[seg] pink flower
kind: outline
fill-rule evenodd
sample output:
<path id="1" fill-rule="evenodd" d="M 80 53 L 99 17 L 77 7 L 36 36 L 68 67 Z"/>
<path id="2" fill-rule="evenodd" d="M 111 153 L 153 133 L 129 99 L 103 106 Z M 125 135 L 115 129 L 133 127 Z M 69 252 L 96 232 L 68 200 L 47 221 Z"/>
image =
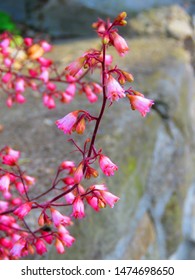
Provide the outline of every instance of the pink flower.
<path id="1" fill-rule="evenodd" d="M 29 187 L 25 184 L 24 184 L 21 182 L 16 182 L 15 184 L 16 188 L 20 194 L 24 194 L 27 190 L 28 192 Z"/>
<path id="2" fill-rule="evenodd" d="M 4 74 L 2 78 L 2 82 L 4 83 L 8 83 L 11 79 L 12 78 L 12 74 L 9 72 L 8 72 Z"/>
<path id="3" fill-rule="evenodd" d="M 119 200 L 119 197 L 118 197 L 107 191 L 101 191 L 101 195 L 104 200 L 105 200 L 106 204 L 107 204 L 112 208 L 113 208 L 115 203 Z"/>
<path id="4" fill-rule="evenodd" d="M 31 46 L 33 42 L 33 39 L 28 37 L 26 38 L 24 38 L 24 42 L 27 47 Z"/>
<path id="5" fill-rule="evenodd" d="M 18 79 L 15 84 L 15 89 L 17 93 L 21 93 L 25 91 L 25 83 L 23 79 Z"/>
<path id="6" fill-rule="evenodd" d="M 114 171 L 118 170 L 117 164 L 116 166 L 107 156 L 106 156 L 102 154 L 100 154 L 99 159 L 99 163 L 100 167 L 105 175 L 108 176 L 112 176 L 114 175 Z"/>
<path id="7" fill-rule="evenodd" d="M 68 204 L 72 204 L 75 198 L 75 195 L 71 192 L 70 192 L 65 195 L 64 196 L 65 199 Z"/>
<path id="8" fill-rule="evenodd" d="M 49 52 L 52 48 L 52 44 L 51 46 L 48 42 L 44 41 L 42 41 L 41 44 L 41 46 L 45 52 Z"/>
<path id="9" fill-rule="evenodd" d="M 20 152 L 9 147 L 6 150 L 6 155 L 3 155 L 2 159 L 2 163 L 7 165 L 12 166 L 16 164 L 20 156 Z"/>
<path id="10" fill-rule="evenodd" d="M 5 174 L 7 175 L 3 175 L 0 179 L 0 191 L 7 192 L 9 188 L 10 182 L 10 178 L 9 174 Z"/>
<path id="11" fill-rule="evenodd" d="M 148 112 L 149 112 L 151 107 L 154 103 L 154 101 L 146 98 L 143 96 L 136 95 L 132 95 L 128 94 L 127 97 L 129 98 L 131 106 L 133 110 L 138 110 L 144 118 Z"/>
<path id="12" fill-rule="evenodd" d="M 19 239 L 14 245 L 11 250 L 10 252 L 11 256 L 16 257 L 21 257 L 22 255 L 22 251 L 26 244 L 26 241 L 23 239 Z"/>
<path id="13" fill-rule="evenodd" d="M 98 99 L 97 95 L 95 95 L 91 88 L 87 85 L 86 85 L 83 90 L 84 90 L 84 91 L 86 94 L 88 100 L 92 103 L 96 102 Z"/>
<path id="14" fill-rule="evenodd" d="M 50 67 L 52 64 L 53 63 L 51 59 L 47 59 L 43 57 L 40 57 L 36 60 L 42 65 L 40 66 L 46 67 Z"/>
<path id="15" fill-rule="evenodd" d="M 75 124 L 76 123 L 79 111 L 74 111 L 70 113 L 61 119 L 57 120 L 56 123 L 57 127 L 61 130 L 66 134 L 71 134 L 72 131 Z"/>
<path id="16" fill-rule="evenodd" d="M 83 66 L 86 59 L 83 55 L 82 57 L 80 57 L 76 60 L 70 64 L 64 69 L 67 70 L 69 75 L 74 76 L 80 71 Z"/>
<path id="17" fill-rule="evenodd" d="M 3 49 L 7 49 L 8 48 L 10 43 L 10 39 L 8 38 L 6 38 L 0 42 L 0 47 Z"/>
<path id="18" fill-rule="evenodd" d="M 71 247 L 74 242 L 75 242 L 75 238 L 70 235 L 68 231 L 64 226 L 60 225 L 58 228 L 58 236 L 59 238 L 63 243 L 66 247 Z"/>
<path id="19" fill-rule="evenodd" d="M 67 87 L 65 92 L 67 92 L 65 93 L 72 97 L 74 97 L 76 91 L 76 87 L 75 83 L 70 83 Z"/>
<path id="20" fill-rule="evenodd" d="M 52 83 L 53 82 L 48 82 L 46 86 L 47 86 L 47 89 L 51 91 L 55 91 L 56 89 L 56 84 Z"/>
<path id="21" fill-rule="evenodd" d="M 45 105 L 48 109 L 52 109 L 56 107 L 55 101 L 54 101 L 53 97 L 47 94 L 44 94 L 43 97 L 43 101 L 44 107 Z"/>
<path id="22" fill-rule="evenodd" d="M 124 56 L 129 50 L 128 46 L 124 38 L 120 36 L 117 32 L 112 32 L 112 33 L 111 37 L 112 35 L 113 44 L 120 56 Z"/>
<path id="23" fill-rule="evenodd" d="M 42 69 L 41 73 L 39 77 L 43 82 L 47 83 L 49 79 L 49 74 L 48 70 L 44 67 L 42 67 Z"/>
<path id="24" fill-rule="evenodd" d="M 9 205 L 7 201 L 0 200 L 0 213 L 6 211 L 8 209 Z"/>
<path id="25" fill-rule="evenodd" d="M 55 246 L 57 251 L 59 254 L 63 254 L 65 251 L 63 243 L 58 239 L 56 238 Z"/>
<path id="26" fill-rule="evenodd" d="M 77 218 L 81 219 L 85 217 L 84 206 L 83 200 L 82 200 L 80 196 L 77 196 L 74 201 L 73 204 L 73 208 L 72 217 L 73 215 L 76 219 Z"/>
<path id="27" fill-rule="evenodd" d="M 16 96 L 15 97 L 17 102 L 21 104 L 22 104 L 26 102 L 26 98 L 21 94 L 20 93 L 16 93 Z"/>
<path id="28" fill-rule="evenodd" d="M 61 224 L 67 226 L 65 225 L 70 225 L 71 223 L 71 219 L 68 217 L 61 214 L 60 212 L 53 208 L 50 208 L 51 213 L 53 222 L 55 223 L 53 224 L 57 227 Z"/>
<path id="29" fill-rule="evenodd" d="M 63 161 L 60 166 L 61 168 L 69 171 L 69 173 L 72 173 L 73 172 L 75 167 L 75 163 L 72 161 Z"/>
<path id="30" fill-rule="evenodd" d="M 118 101 L 120 97 L 121 98 L 125 97 L 124 89 L 122 88 L 116 79 L 114 79 L 110 74 L 107 80 L 107 97 L 111 102 L 116 101 Z"/>
<path id="31" fill-rule="evenodd" d="M 99 202 L 98 204 L 99 200 L 96 196 L 86 196 L 87 203 L 96 211 L 98 212 L 99 210 Z"/>
<path id="32" fill-rule="evenodd" d="M 32 208 L 32 204 L 34 203 L 31 202 L 27 202 L 23 204 L 16 209 L 13 213 L 21 219 L 22 219 L 30 212 Z"/>
<path id="33" fill-rule="evenodd" d="M 76 183 L 80 183 L 83 177 L 83 163 L 81 162 L 77 168 L 74 174 L 74 182 Z"/>
<path id="34" fill-rule="evenodd" d="M 40 238 L 36 240 L 35 245 L 37 254 L 42 255 L 46 252 L 47 252 L 47 249 L 45 244 Z"/>

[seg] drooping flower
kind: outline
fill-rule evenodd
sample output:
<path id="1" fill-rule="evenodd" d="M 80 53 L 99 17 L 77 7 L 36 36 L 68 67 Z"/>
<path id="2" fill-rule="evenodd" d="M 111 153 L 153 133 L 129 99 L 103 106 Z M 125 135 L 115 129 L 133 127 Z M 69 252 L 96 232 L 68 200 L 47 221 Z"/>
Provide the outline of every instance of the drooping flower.
<path id="1" fill-rule="evenodd" d="M 0 191 L 6 192 L 7 191 L 8 191 L 10 183 L 10 178 L 9 174 L 7 174 L 3 175 L 0 179 Z"/>
<path id="2" fill-rule="evenodd" d="M 66 247 L 71 247 L 74 242 L 75 242 L 75 238 L 69 234 L 69 231 L 62 225 L 61 224 L 58 228 L 58 236 L 59 238 L 63 243 Z"/>
<path id="3" fill-rule="evenodd" d="M 113 208 L 115 203 L 119 200 L 119 197 L 118 197 L 107 191 L 101 191 L 101 195 L 104 200 L 105 200 L 106 204 L 107 204 L 112 208 Z"/>
<path id="4" fill-rule="evenodd" d="M 106 156 L 102 154 L 100 154 L 99 159 L 99 163 L 100 167 L 105 175 L 108 176 L 112 176 L 114 175 L 114 171 L 117 171 L 118 169 L 117 165 L 116 165 Z"/>
<path id="5" fill-rule="evenodd" d="M 7 83 L 11 80 L 12 76 L 13 75 L 9 72 L 8 72 L 4 74 L 2 78 L 2 82 L 6 84 Z"/>
<path id="6" fill-rule="evenodd" d="M 65 69 L 66 70 L 67 70 L 69 75 L 74 76 L 81 70 L 84 65 L 85 60 L 86 60 L 85 56 L 82 56 L 80 57 L 76 60 L 69 64 Z"/>
<path id="7" fill-rule="evenodd" d="M 111 102 L 116 101 L 117 101 L 121 98 L 125 97 L 126 96 L 124 92 L 124 90 L 115 78 L 113 78 L 110 74 L 107 80 L 107 97 Z"/>
<path id="8" fill-rule="evenodd" d="M 18 79 L 15 84 L 15 89 L 17 93 L 21 93 L 25 91 L 25 81 L 22 79 Z"/>
<path id="9" fill-rule="evenodd" d="M 20 156 L 20 151 L 15 150 L 9 147 L 7 147 L 6 151 L 6 155 L 3 155 L 2 159 L 2 163 L 8 165 L 12 166 L 16 164 Z"/>
<path id="10" fill-rule="evenodd" d="M 74 216 L 76 218 L 81 219 L 85 217 L 84 206 L 83 200 L 82 200 L 80 196 L 77 196 L 74 201 L 73 204 L 73 209 L 72 216 Z"/>
<path id="11" fill-rule="evenodd" d="M 41 46 L 45 52 L 48 52 L 52 49 L 52 45 L 51 45 L 46 41 L 42 41 L 41 44 Z"/>
<path id="12" fill-rule="evenodd" d="M 63 243 L 57 238 L 56 237 L 55 245 L 56 249 L 59 254 L 63 254 L 65 251 Z"/>
<path id="13" fill-rule="evenodd" d="M 151 107 L 154 103 L 154 101 L 146 98 L 143 96 L 127 94 L 127 96 L 130 102 L 131 106 L 132 109 L 134 110 L 138 110 L 141 114 L 144 118 L 148 112 L 149 112 Z"/>
<path id="14" fill-rule="evenodd" d="M 124 56 L 129 50 L 129 48 L 124 38 L 121 36 L 116 32 L 112 32 L 112 36 L 111 34 L 112 38 L 113 44 L 120 56 Z"/>
<path id="15" fill-rule="evenodd" d="M 83 177 L 83 163 L 81 162 L 78 166 L 76 170 L 75 169 L 74 178 L 74 182 L 76 183 L 80 183 Z"/>
<path id="16" fill-rule="evenodd" d="M 15 243 L 10 252 L 11 256 L 16 257 L 21 257 L 22 255 L 22 251 L 24 248 L 26 244 L 26 241 L 25 240 L 21 238 L 22 239 L 20 239 Z"/>
<path id="17" fill-rule="evenodd" d="M 45 244 L 44 241 L 39 238 L 38 238 L 35 243 L 35 246 L 37 254 L 42 255 L 46 252 L 47 252 L 47 249 Z"/>
<path id="18" fill-rule="evenodd" d="M 16 209 L 13 213 L 21 219 L 22 219 L 30 212 L 32 208 L 32 204 L 34 203 L 31 202 L 27 202 L 23 204 Z"/>
<path id="19" fill-rule="evenodd" d="M 56 121 L 56 123 L 57 127 L 61 130 L 66 134 L 71 134 L 72 131 L 75 124 L 76 123 L 79 111 L 77 110 L 78 111 L 74 111 L 70 113 L 62 118 Z"/>
<path id="20" fill-rule="evenodd" d="M 51 213 L 53 222 L 56 227 L 57 227 L 61 224 L 67 226 L 65 225 L 70 225 L 71 223 L 71 219 L 68 217 L 61 214 L 60 212 L 53 208 L 50 208 Z"/>

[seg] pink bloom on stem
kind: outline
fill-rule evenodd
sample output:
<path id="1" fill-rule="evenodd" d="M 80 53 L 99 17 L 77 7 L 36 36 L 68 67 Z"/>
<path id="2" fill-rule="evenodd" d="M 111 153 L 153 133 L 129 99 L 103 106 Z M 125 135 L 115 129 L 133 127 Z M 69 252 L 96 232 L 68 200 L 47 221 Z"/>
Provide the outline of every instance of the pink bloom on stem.
<path id="1" fill-rule="evenodd" d="M 101 195 L 105 201 L 107 205 L 108 204 L 111 208 L 113 208 L 115 203 L 119 200 L 119 197 L 118 197 L 107 191 L 101 191 Z"/>
<path id="2" fill-rule="evenodd" d="M 80 183 L 82 179 L 84 174 L 83 173 L 83 163 L 81 162 L 75 171 L 74 176 L 74 182 L 76 183 Z"/>
<path id="3" fill-rule="evenodd" d="M 0 42 L 0 47 L 3 49 L 7 49 L 8 48 L 10 43 L 10 39 L 8 38 L 6 38 Z"/>
<path id="4" fill-rule="evenodd" d="M 26 241 L 23 239 L 19 239 L 14 245 L 11 250 L 10 252 L 11 256 L 16 257 L 21 257 L 22 255 L 22 251 L 24 248 L 26 244 Z"/>
<path id="5" fill-rule="evenodd" d="M 40 57 L 36 60 L 42 65 L 40 66 L 46 67 L 50 67 L 52 64 L 53 63 L 51 59 L 49 59 L 42 57 Z"/>
<path id="6" fill-rule="evenodd" d="M 57 127 L 61 130 L 66 134 L 71 134 L 72 131 L 75 124 L 76 123 L 79 111 L 77 110 L 78 111 L 74 111 L 70 113 L 64 117 L 56 121 L 56 123 Z"/>
<path id="7" fill-rule="evenodd" d="M 70 225 L 71 223 L 71 219 L 68 217 L 61 214 L 60 212 L 53 208 L 50 208 L 51 213 L 53 222 L 55 223 L 53 224 L 57 227 L 61 224 L 67 226 L 65 225 Z"/>
<path id="8" fill-rule="evenodd" d="M 50 82 L 48 82 L 47 85 L 47 89 L 51 91 L 55 91 L 56 89 L 56 85 L 54 83 Z"/>
<path id="9" fill-rule="evenodd" d="M 12 59 L 11 59 L 8 57 L 7 56 L 4 60 L 4 63 L 6 67 L 10 67 L 11 66 L 13 62 Z"/>
<path id="10" fill-rule="evenodd" d="M 69 75 L 74 76 L 80 71 L 83 66 L 86 59 L 84 56 L 83 57 L 79 57 L 78 59 L 74 61 L 65 68 L 65 70 L 67 70 L 69 74 Z"/>
<path id="11" fill-rule="evenodd" d="M 15 95 L 16 99 L 16 101 L 20 104 L 22 104 L 26 102 L 26 98 L 21 94 L 20 93 L 16 93 L 16 97 Z"/>
<path id="12" fill-rule="evenodd" d="M 7 175 L 3 175 L 0 179 L 0 191 L 6 192 L 7 191 L 8 191 L 10 183 L 10 178 L 9 174 L 5 174 Z"/>
<path id="13" fill-rule="evenodd" d="M 72 216 L 74 216 L 76 218 L 81 219 L 85 217 L 84 206 L 83 200 L 82 200 L 80 196 L 77 196 L 74 201 L 73 204 L 73 209 Z"/>
<path id="14" fill-rule="evenodd" d="M 63 161 L 60 166 L 61 168 L 67 170 L 71 173 L 73 172 L 71 171 L 73 171 L 75 167 L 75 163 L 72 161 Z"/>
<path id="15" fill-rule="evenodd" d="M 36 240 L 35 245 L 37 254 L 42 255 L 46 252 L 47 252 L 47 249 L 45 244 L 44 241 L 39 238 L 39 239 Z"/>
<path id="16" fill-rule="evenodd" d="M 16 182 L 15 184 L 16 188 L 20 194 L 25 194 L 26 191 L 28 191 L 29 187 L 30 186 L 26 186 L 28 185 L 21 183 L 23 182 Z"/>
<path id="17" fill-rule="evenodd" d="M 97 95 L 95 95 L 91 88 L 87 85 L 87 86 L 84 87 L 84 90 L 86 94 L 87 99 L 92 103 L 93 103 L 97 102 L 98 98 Z"/>
<path id="18" fill-rule="evenodd" d="M 44 41 L 42 41 L 41 44 L 41 46 L 45 52 L 49 52 L 52 48 L 52 44 L 51 46 L 48 42 Z"/>
<path id="19" fill-rule="evenodd" d="M 113 32 L 112 35 L 113 44 L 120 56 L 124 56 L 129 50 L 128 46 L 124 38 L 117 33 L 118 32 Z"/>
<path id="20" fill-rule="evenodd" d="M 6 151 L 8 153 L 2 157 L 2 163 L 7 165 L 12 166 L 16 164 L 20 156 L 20 151 L 15 150 L 9 147 L 8 147 Z"/>
<path id="21" fill-rule="evenodd" d="M 30 212 L 32 208 L 32 204 L 34 203 L 31 202 L 27 202 L 23 204 L 16 209 L 13 213 L 21 219 L 22 219 Z"/>
<path id="22" fill-rule="evenodd" d="M 87 203 L 96 211 L 98 212 L 99 210 L 98 198 L 95 196 L 86 196 Z"/>
<path id="23" fill-rule="evenodd" d="M 65 93 L 72 97 L 74 97 L 76 90 L 76 84 L 74 83 L 70 83 L 67 87 L 65 92 L 67 92 Z"/>
<path id="24" fill-rule="evenodd" d="M 0 200 L 0 213 L 6 211 L 8 209 L 9 205 L 7 201 Z"/>
<path id="25" fill-rule="evenodd" d="M 25 83 L 23 79 L 18 79 L 15 83 L 15 89 L 17 93 L 21 93 L 25 91 Z"/>
<path id="26" fill-rule="evenodd" d="M 33 39 L 28 37 L 26 38 L 24 38 L 24 42 L 27 47 L 31 46 L 33 42 Z"/>
<path id="27" fill-rule="evenodd" d="M 118 99 L 121 98 L 122 98 L 126 96 L 124 92 L 124 90 L 121 86 L 116 79 L 114 79 L 110 74 L 107 80 L 107 97 L 111 102 L 116 101 L 120 100 Z"/>
<path id="28" fill-rule="evenodd" d="M 57 238 L 56 239 L 55 246 L 57 251 L 59 254 L 63 254 L 65 251 L 63 243 Z"/>
<path id="29" fill-rule="evenodd" d="M 49 80 L 49 74 L 48 70 L 44 67 L 42 67 L 40 76 L 39 77 L 43 82 L 47 83 Z"/>
<path id="30" fill-rule="evenodd" d="M 23 175 L 23 178 L 28 185 L 33 185 L 35 183 L 36 179 L 34 177 L 27 175 Z"/>
<path id="31" fill-rule="evenodd" d="M 71 247 L 74 242 L 75 242 L 75 238 L 71 236 L 66 228 L 62 225 L 61 224 L 58 228 L 58 236 L 59 238 L 63 243 L 66 247 Z"/>
<path id="32" fill-rule="evenodd" d="M 116 165 L 106 156 L 102 154 L 100 154 L 99 159 L 99 163 L 100 167 L 105 175 L 108 176 L 112 176 L 114 175 L 114 171 L 117 171 L 118 169 L 117 165 Z"/>
<path id="33" fill-rule="evenodd" d="M 72 204 L 75 198 L 75 195 L 71 192 L 70 192 L 65 195 L 64 196 L 65 199 L 68 204 Z"/>
<path id="34" fill-rule="evenodd" d="M 6 84 L 7 83 L 11 80 L 12 76 L 13 75 L 9 72 L 8 72 L 4 74 L 2 78 L 2 82 Z"/>
<path id="35" fill-rule="evenodd" d="M 56 107 L 55 101 L 54 100 L 52 96 L 47 94 L 44 94 L 43 97 L 43 101 L 44 107 L 45 105 L 48 109 L 52 109 Z"/>
<path id="36" fill-rule="evenodd" d="M 132 95 L 128 94 L 127 97 L 129 98 L 131 106 L 133 110 L 138 110 L 144 118 L 148 112 L 149 112 L 151 107 L 154 103 L 154 101 L 146 98 L 143 96 L 136 95 Z"/>

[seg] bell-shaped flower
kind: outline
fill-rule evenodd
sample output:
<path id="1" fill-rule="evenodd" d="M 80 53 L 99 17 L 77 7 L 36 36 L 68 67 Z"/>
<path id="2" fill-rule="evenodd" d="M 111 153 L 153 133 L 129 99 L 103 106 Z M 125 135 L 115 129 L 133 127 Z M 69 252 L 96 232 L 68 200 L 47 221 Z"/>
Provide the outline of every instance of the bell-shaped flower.
<path id="1" fill-rule="evenodd" d="M 73 128 L 75 124 L 77 121 L 77 119 L 79 111 L 77 110 L 78 111 L 74 111 L 70 113 L 62 118 L 56 121 L 56 123 L 57 127 L 61 130 L 66 134 L 71 134 L 73 130 Z"/>
<path id="2" fill-rule="evenodd" d="M 108 176 L 113 176 L 115 171 L 119 170 L 118 169 L 117 165 L 112 162 L 108 157 L 102 154 L 100 154 L 99 159 L 99 163 L 100 167 L 105 175 Z"/>
<path id="3" fill-rule="evenodd" d="M 125 97 L 126 96 L 124 92 L 124 90 L 115 78 L 114 78 L 110 75 L 109 74 L 107 81 L 107 97 L 111 102 L 116 101 L 117 101 L 121 98 Z"/>
<path id="4" fill-rule="evenodd" d="M 154 103 L 154 101 L 146 98 L 143 96 L 127 94 L 127 96 L 130 102 L 131 106 L 132 109 L 134 110 L 138 110 L 141 114 L 144 118 L 148 112 L 149 112 L 151 107 Z"/>

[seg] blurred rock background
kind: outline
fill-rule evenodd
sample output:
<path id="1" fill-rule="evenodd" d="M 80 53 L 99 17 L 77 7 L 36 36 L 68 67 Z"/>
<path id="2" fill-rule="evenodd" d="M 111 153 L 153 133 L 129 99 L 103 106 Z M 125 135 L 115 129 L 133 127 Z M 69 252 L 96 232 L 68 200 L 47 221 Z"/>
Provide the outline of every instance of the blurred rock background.
<path id="1" fill-rule="evenodd" d="M 111 49 L 116 64 L 125 70 L 130 71 L 135 77 L 134 88 L 144 93 L 147 97 L 155 100 L 155 105 L 149 115 L 145 118 L 140 117 L 139 113 L 131 111 L 128 103 L 122 100 L 110 107 L 106 114 L 99 133 L 97 147 L 104 145 L 104 152 L 119 165 L 119 170 L 114 177 L 108 180 L 103 177 L 99 178 L 102 182 L 106 181 L 111 191 L 121 198 L 114 209 L 105 208 L 98 214 L 87 208 L 87 216 L 84 220 L 75 222 L 72 233 L 77 239 L 76 244 L 63 255 L 58 256 L 53 248 L 44 258 L 51 259 L 195 259 L 195 112 L 195 80 L 194 23 L 195 1 L 164 1 L 156 0 L 136 1 L 68 0 L 14 1 L 8 0 L 0 4 L 0 10 L 8 12 L 17 24 L 23 34 L 34 36 L 38 33 L 51 39 L 55 46 L 52 58 L 64 66 L 90 47 L 97 47 L 99 43 L 90 25 L 99 17 L 114 17 L 118 12 L 126 10 L 128 14 L 128 23 L 123 32 L 131 50 L 129 54 L 122 59 Z M 54 121 L 80 106 L 84 109 L 98 111 L 99 103 L 92 108 L 80 95 L 71 105 L 58 105 L 56 110 L 50 111 L 42 106 L 40 97 L 29 95 L 29 102 L 21 106 L 16 106 L 7 113 L 4 103 L 0 103 L 0 118 L 4 129 L 1 133 L 1 145 L 10 145 L 18 149 L 22 149 L 26 158 L 26 169 L 39 178 L 39 188 L 45 188 L 49 186 L 56 164 L 70 156 L 71 145 L 67 143 L 63 134 L 56 129 Z M 97 82 L 99 75 L 95 73 L 93 77 Z M 83 140 L 78 136 L 78 142 Z M 86 136 L 90 137 L 90 130 Z"/>

